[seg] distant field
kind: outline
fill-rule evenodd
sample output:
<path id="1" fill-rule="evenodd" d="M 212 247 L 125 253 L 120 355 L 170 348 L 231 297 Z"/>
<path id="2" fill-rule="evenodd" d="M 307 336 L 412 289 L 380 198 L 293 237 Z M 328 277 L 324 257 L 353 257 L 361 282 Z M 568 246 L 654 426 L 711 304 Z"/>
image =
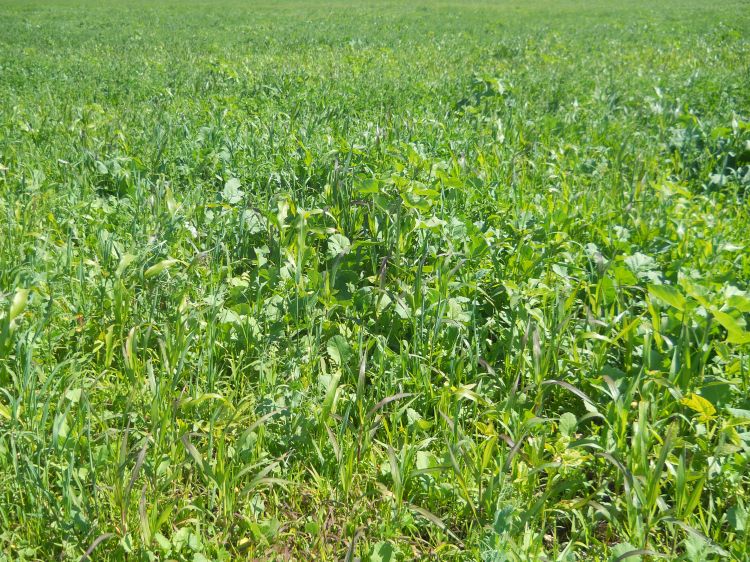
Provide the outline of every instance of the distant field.
<path id="1" fill-rule="evenodd" d="M 320 2 L 0 0 L 0 561 L 164 561 L 295 560 L 383 562 L 419 560 L 548 561 L 750 560 L 750 3 L 743 1 Z"/>

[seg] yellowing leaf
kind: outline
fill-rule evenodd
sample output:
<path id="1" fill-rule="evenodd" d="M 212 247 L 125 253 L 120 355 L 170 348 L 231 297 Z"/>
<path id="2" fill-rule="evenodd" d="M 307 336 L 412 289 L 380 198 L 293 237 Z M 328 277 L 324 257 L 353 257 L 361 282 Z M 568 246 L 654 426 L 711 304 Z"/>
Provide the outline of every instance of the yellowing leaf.
<path id="1" fill-rule="evenodd" d="M 693 410 L 698 416 L 699 421 L 706 422 L 714 418 L 716 413 L 716 410 L 712 403 L 704 398 L 694 393 L 692 393 L 681 400 L 681 404 Z"/>
<path id="2" fill-rule="evenodd" d="M 116 270 L 115 275 L 118 279 L 121 277 L 125 270 L 136 258 L 136 256 L 132 254 L 127 253 L 122 256 L 120 261 Z"/>
<path id="3" fill-rule="evenodd" d="M 174 265 L 179 262 L 179 260 L 173 259 L 165 259 L 154 265 L 148 268 L 144 273 L 144 278 L 149 279 L 157 275 L 170 268 Z"/>
<path id="4" fill-rule="evenodd" d="M 23 312 L 25 308 L 28 301 L 29 289 L 18 289 L 15 294 L 12 302 L 10 307 L 9 318 L 11 322 L 19 315 Z"/>

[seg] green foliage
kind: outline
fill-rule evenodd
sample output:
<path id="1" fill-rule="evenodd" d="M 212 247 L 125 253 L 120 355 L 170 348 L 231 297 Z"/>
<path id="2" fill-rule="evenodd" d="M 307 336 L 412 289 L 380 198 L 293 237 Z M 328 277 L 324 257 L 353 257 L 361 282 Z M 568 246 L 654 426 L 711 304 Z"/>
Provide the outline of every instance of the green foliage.
<path id="1" fill-rule="evenodd" d="M 750 186 L 750 15 L 744 2 L 503 2 L 329 3 L 155 2 L 11 0 L 0 5 L 0 506 L 0 560 L 372 560 L 747 560 L 750 477 L 750 253 L 747 248 Z"/>

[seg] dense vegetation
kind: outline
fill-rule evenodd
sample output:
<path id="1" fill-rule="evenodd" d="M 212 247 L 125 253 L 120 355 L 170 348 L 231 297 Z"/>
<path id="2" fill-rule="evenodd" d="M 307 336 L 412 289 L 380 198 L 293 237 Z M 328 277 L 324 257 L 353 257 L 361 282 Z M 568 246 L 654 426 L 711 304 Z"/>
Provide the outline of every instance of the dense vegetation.
<path id="1" fill-rule="evenodd" d="M 356 560 L 748 560 L 750 496 L 750 250 L 750 10 L 747 2 L 339 2 L 213 2 L 0 0 L 0 560 L 178 560 L 283 559 Z"/>

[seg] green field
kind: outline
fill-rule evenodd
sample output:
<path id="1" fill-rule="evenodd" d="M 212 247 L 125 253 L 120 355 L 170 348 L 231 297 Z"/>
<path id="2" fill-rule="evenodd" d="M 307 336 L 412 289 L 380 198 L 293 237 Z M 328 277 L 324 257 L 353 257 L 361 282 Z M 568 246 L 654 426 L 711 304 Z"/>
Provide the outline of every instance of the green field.
<path id="1" fill-rule="evenodd" d="M 163 561 L 296 560 L 384 562 L 417 560 L 550 561 L 750 560 L 750 2 L 745 1 L 373 1 L 335 2 L 0 0 L 0 561 Z"/>

